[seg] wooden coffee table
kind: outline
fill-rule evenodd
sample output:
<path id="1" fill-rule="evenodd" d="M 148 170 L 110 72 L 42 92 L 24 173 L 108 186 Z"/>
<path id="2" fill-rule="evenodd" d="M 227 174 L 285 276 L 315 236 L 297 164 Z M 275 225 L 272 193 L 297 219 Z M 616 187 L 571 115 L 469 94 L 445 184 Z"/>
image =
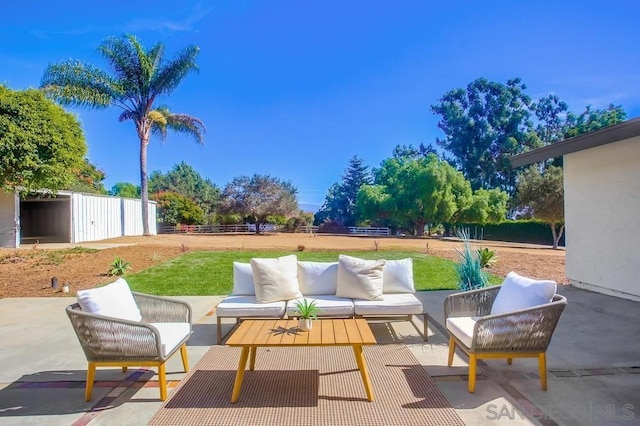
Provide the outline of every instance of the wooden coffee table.
<path id="1" fill-rule="evenodd" d="M 363 352 L 363 345 L 374 345 L 376 341 L 365 319 L 319 319 L 313 321 L 313 328 L 309 331 L 298 330 L 298 320 L 244 320 L 225 343 L 229 346 L 242 348 L 240 359 L 231 398 L 231 403 L 236 403 L 239 398 L 247 361 L 250 357 L 250 371 L 254 371 L 257 347 L 308 346 L 351 346 L 354 352 L 356 363 L 361 374 L 368 401 L 374 401 L 373 393 Z"/>

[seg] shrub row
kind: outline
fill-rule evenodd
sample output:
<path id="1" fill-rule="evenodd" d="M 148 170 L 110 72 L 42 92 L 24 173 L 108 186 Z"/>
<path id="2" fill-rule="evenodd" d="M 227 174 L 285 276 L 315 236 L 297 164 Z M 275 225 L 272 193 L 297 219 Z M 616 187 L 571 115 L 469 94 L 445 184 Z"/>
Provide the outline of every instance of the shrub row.
<path id="1" fill-rule="evenodd" d="M 485 225 L 474 223 L 460 224 L 456 224 L 456 228 L 468 228 L 472 239 L 478 239 L 513 242 L 553 245 L 553 240 L 551 230 L 549 224 L 541 221 L 531 220 L 515 220 L 502 222 L 498 224 L 485 224 Z M 559 246 L 564 246 L 565 242 L 564 233 L 559 242 Z M 451 229 L 447 226 L 447 230 Z"/>

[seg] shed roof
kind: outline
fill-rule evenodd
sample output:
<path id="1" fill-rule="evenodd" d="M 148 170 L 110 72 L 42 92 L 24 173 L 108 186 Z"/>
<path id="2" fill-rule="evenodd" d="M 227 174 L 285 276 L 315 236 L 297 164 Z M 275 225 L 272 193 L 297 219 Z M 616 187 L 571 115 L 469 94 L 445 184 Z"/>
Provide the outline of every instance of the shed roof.
<path id="1" fill-rule="evenodd" d="M 633 119 L 592 132 L 555 143 L 511 157 L 510 161 L 513 168 L 523 166 L 583 150 L 615 142 L 637 136 L 640 136 L 640 116 Z"/>

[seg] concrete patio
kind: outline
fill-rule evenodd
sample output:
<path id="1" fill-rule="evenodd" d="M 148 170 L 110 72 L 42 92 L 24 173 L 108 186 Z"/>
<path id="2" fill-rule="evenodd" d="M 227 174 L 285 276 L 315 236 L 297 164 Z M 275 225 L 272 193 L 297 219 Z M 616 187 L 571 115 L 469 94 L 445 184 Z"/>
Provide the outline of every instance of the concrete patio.
<path id="1" fill-rule="evenodd" d="M 446 366 L 448 340 L 443 327 L 443 300 L 451 291 L 422 292 L 418 294 L 430 316 L 428 344 L 423 342 L 417 331 L 422 325 L 416 318 L 413 325 L 407 322 L 372 323 L 372 329 L 381 342 L 392 336 L 405 342 L 428 372 L 436 380 L 441 391 L 467 424 L 480 425 L 510 424 L 571 425 L 640 424 L 640 303 L 564 286 L 558 291 L 567 297 L 568 303 L 548 351 L 549 389 L 545 392 L 540 389 L 536 360 L 518 359 L 510 366 L 503 360 L 489 360 L 479 365 L 479 376 L 475 394 L 467 393 L 467 357 L 457 354 L 452 369 Z M 22 298 L 0 299 L 0 356 L 3 368 L 0 372 L 0 423 L 7 425 L 111 425 L 116 424 L 145 425 L 160 405 L 156 375 L 132 368 L 125 374 L 119 369 L 99 369 L 95 378 L 102 386 L 95 387 L 92 402 L 84 402 L 85 359 L 63 308 L 76 299 L 70 298 Z M 222 297 L 179 297 L 193 305 L 194 333 L 188 344 L 190 363 L 193 367 L 216 340 L 213 309 Z M 167 369 L 171 392 L 182 377 L 180 356 L 168 361 Z"/>

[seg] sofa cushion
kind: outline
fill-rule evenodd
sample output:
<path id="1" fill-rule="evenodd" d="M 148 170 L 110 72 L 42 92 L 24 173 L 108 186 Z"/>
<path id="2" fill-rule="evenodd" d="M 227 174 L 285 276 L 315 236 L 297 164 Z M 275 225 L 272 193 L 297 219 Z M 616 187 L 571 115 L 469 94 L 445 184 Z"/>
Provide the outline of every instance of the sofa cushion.
<path id="1" fill-rule="evenodd" d="M 219 317 L 282 317 L 285 312 L 286 302 L 282 301 L 278 301 L 270 303 L 258 303 L 255 296 L 246 296 L 228 296 L 219 303 L 216 308 L 216 315 Z"/>
<path id="2" fill-rule="evenodd" d="M 255 295 L 255 286 L 253 278 L 253 271 L 250 263 L 233 262 L 233 286 L 232 295 Z"/>
<path id="3" fill-rule="evenodd" d="M 470 348 L 472 343 L 472 338 L 474 330 L 474 327 L 479 317 L 453 317 L 446 319 L 446 329 L 455 336 L 468 348 Z"/>
<path id="4" fill-rule="evenodd" d="M 298 261 L 298 279 L 300 291 L 303 295 L 335 295 L 337 290 L 338 262 L 324 262 Z"/>
<path id="5" fill-rule="evenodd" d="M 353 299 L 354 304 L 355 314 L 364 316 L 371 315 L 411 315 L 424 313 L 423 306 L 419 299 L 413 293 L 393 293 L 391 294 L 383 294 L 382 299 L 373 301 L 369 300 Z"/>
<path id="6" fill-rule="evenodd" d="M 159 333 L 160 337 L 163 355 L 167 356 L 181 343 L 183 339 L 191 334 L 191 325 L 188 323 L 150 323 L 150 325 L 156 327 Z"/>
<path id="7" fill-rule="evenodd" d="M 251 259 L 251 264 L 255 286 L 255 292 L 258 303 L 269 303 L 277 301 L 295 299 L 302 297 L 299 288 L 297 273 L 297 257 L 293 255 L 276 258 L 255 258 Z"/>
<path id="8" fill-rule="evenodd" d="M 407 259 L 393 260 L 386 260 L 383 270 L 383 293 L 415 293 L 415 290 L 413 276 L 413 263 L 411 258 L 405 258 Z"/>
<path id="9" fill-rule="evenodd" d="M 510 272 L 506 277 L 495 299 L 491 309 L 491 314 L 500 314 L 533 307 L 544 304 L 549 303 L 552 299 L 556 292 L 557 286 L 556 281 L 546 280 L 536 280 L 521 276 L 514 272 Z"/>
<path id="10" fill-rule="evenodd" d="M 127 282 L 123 278 L 119 278 L 114 282 L 104 286 L 86 290 L 81 290 L 77 292 L 77 299 L 80 306 L 85 312 L 133 321 L 141 321 L 142 317 Z"/>
<path id="11" fill-rule="evenodd" d="M 328 317 L 335 316 L 354 316 L 354 304 L 352 299 L 338 297 L 331 295 L 316 295 L 318 296 L 304 297 L 310 302 L 314 301 L 318 310 L 317 316 L 321 317 L 324 316 Z M 288 301 L 286 310 L 288 316 L 296 316 L 297 314 L 296 302 L 304 300 L 301 297 L 300 299 Z"/>
<path id="12" fill-rule="evenodd" d="M 339 255 L 338 270 L 338 276 L 336 296 L 340 297 L 369 300 L 382 300 L 383 278 L 383 268 L 385 264 L 385 260 L 366 260 L 344 255 Z"/>

